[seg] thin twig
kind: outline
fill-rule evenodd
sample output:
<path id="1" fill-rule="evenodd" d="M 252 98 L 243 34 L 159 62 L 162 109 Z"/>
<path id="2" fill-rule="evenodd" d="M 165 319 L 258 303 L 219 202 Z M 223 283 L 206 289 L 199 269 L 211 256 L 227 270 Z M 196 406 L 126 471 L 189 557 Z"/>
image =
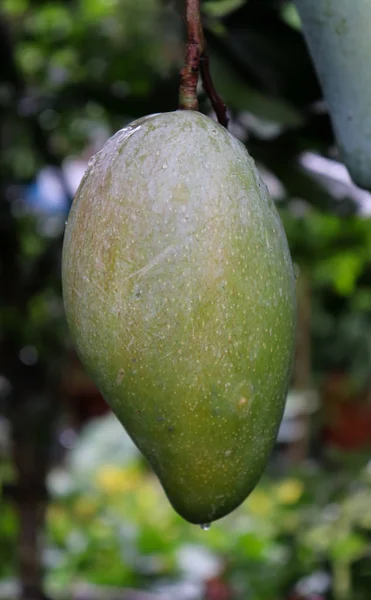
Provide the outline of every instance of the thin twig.
<path id="1" fill-rule="evenodd" d="M 220 124 L 227 128 L 229 120 L 227 112 L 227 107 L 226 105 L 220 96 L 216 91 L 211 77 L 209 56 L 205 48 L 205 50 L 200 59 L 200 69 L 203 87 L 205 92 L 208 96 L 215 113 Z"/>

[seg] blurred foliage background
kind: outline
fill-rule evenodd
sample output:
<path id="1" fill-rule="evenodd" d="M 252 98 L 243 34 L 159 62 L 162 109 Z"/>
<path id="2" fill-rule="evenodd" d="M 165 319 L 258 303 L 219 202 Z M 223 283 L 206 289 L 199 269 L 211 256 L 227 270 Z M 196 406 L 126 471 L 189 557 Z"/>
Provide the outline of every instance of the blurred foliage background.
<path id="1" fill-rule="evenodd" d="M 205 531 L 185 523 L 172 510 L 152 474 L 81 369 L 70 343 L 64 318 L 60 284 L 60 254 L 64 226 L 72 199 L 90 157 L 111 134 L 138 116 L 177 109 L 177 83 L 185 52 L 184 9 L 182 0 L 3 0 L 0 10 L 0 594 L 0 598 L 87 600 L 306 600 L 369 600 L 371 585 L 371 406 L 370 367 L 371 345 L 371 195 L 353 185 L 338 157 L 329 118 L 292 3 L 285 0 L 204 0 L 202 9 L 215 86 L 228 104 L 231 117 L 230 131 L 245 143 L 258 164 L 281 213 L 296 266 L 299 322 L 296 361 L 286 411 L 277 444 L 263 480 L 241 508 Z M 210 104 L 200 89 L 201 110 L 211 115 Z"/>

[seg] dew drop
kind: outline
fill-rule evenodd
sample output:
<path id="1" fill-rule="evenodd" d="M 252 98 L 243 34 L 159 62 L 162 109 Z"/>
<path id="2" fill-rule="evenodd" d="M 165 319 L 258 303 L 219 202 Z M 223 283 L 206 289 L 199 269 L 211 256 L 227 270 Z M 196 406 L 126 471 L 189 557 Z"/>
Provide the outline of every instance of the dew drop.
<path id="1" fill-rule="evenodd" d="M 162 169 L 165 169 L 163 170 L 167 169 L 167 164 L 163 164 L 162 167 Z"/>
<path id="2" fill-rule="evenodd" d="M 64 223 L 66 227 L 68 223 L 68 222 L 67 219 Z"/>
<path id="3" fill-rule="evenodd" d="M 201 524 L 200 526 L 203 531 L 207 531 L 211 528 L 211 524 L 209 523 L 203 523 L 205 524 Z"/>

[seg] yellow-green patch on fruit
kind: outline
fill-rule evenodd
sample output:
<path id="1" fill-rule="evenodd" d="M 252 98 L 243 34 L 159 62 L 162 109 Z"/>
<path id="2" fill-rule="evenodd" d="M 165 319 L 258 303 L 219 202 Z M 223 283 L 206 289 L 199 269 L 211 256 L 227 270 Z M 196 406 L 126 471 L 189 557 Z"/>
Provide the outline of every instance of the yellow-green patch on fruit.
<path id="1" fill-rule="evenodd" d="M 63 253 L 63 292 L 68 324 L 82 362 L 121 422 L 156 472 L 174 508 L 191 523 L 207 523 L 228 514 L 244 500 L 260 478 L 274 443 L 283 412 L 293 355 L 295 331 L 295 282 L 287 241 L 278 213 L 254 164 L 243 145 L 210 118 L 194 111 L 179 111 L 142 118 L 113 136 L 93 159 L 77 192 L 66 228 Z"/>

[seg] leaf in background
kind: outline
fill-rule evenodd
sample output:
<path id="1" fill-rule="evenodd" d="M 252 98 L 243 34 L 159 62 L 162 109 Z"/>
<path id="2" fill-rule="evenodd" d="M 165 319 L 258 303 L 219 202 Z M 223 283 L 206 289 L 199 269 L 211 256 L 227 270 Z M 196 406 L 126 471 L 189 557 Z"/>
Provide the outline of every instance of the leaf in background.
<path id="1" fill-rule="evenodd" d="M 366 540 L 361 536 L 355 533 L 349 533 L 348 535 L 345 533 L 338 537 L 332 544 L 330 553 L 333 559 L 347 563 L 356 560 L 362 556 L 368 545 Z"/>
<path id="2" fill-rule="evenodd" d="M 245 0 L 209 0 L 202 5 L 203 10 L 208 16 L 217 18 L 222 17 L 228 14 L 241 7 L 245 2 Z"/>
<path id="3" fill-rule="evenodd" d="M 107 416 L 96 420 L 90 421 L 81 434 L 77 443 L 69 455 L 68 462 L 71 470 L 72 476 L 84 482 L 89 481 L 94 477 L 98 468 L 107 464 L 124 466 L 134 462 L 138 456 L 138 451 L 116 418 L 112 414 L 108 414 Z"/>
<path id="4" fill-rule="evenodd" d="M 301 21 L 299 15 L 295 6 L 290 2 L 286 2 L 281 9 L 281 13 L 283 20 L 293 28 L 297 30 L 301 30 Z"/>
<path id="5" fill-rule="evenodd" d="M 260 1 L 255 0 L 243 4 L 240 9 L 234 11 L 220 21 L 224 28 L 224 33 L 218 36 L 211 31 L 208 37 L 209 48 L 213 48 L 235 68 L 246 81 L 258 89 L 266 93 L 278 96 L 296 105 L 306 107 L 321 97 L 321 92 L 307 48 L 300 32 L 296 30 L 282 18 L 277 1 Z"/>
<path id="6" fill-rule="evenodd" d="M 359 253 L 350 251 L 345 251 L 330 257 L 326 260 L 320 261 L 315 270 L 316 277 L 321 281 L 330 283 L 340 295 L 348 296 L 354 291 L 357 279 L 363 269 L 364 259 Z"/>
<path id="7" fill-rule="evenodd" d="M 296 127 L 302 124 L 303 119 L 299 110 L 281 98 L 277 98 L 271 97 L 249 86 L 237 72 L 233 70 L 230 64 L 214 54 L 211 61 L 213 78 L 216 88 L 227 104 L 232 108 L 239 111 L 247 111 L 267 120 L 286 126 Z"/>
<path id="8" fill-rule="evenodd" d="M 24 13 L 28 9 L 29 5 L 29 0 L 3 0 L 2 5 L 3 11 L 11 16 L 18 16 Z"/>

